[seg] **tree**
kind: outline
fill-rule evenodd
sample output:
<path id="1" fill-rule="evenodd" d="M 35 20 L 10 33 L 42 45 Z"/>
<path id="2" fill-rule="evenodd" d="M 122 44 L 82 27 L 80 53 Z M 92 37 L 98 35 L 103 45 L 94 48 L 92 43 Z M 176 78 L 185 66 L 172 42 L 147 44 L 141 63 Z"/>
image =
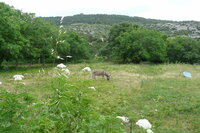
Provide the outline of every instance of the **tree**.
<path id="1" fill-rule="evenodd" d="M 139 28 L 135 29 L 129 30 L 123 33 L 114 40 L 119 43 L 113 47 L 112 46 L 112 51 L 115 58 L 117 60 L 121 62 L 134 62 L 138 63 L 142 61 L 148 61 L 156 63 L 160 63 L 165 61 L 166 59 L 166 40 L 167 36 L 158 32 L 142 28 Z"/>
<path id="2" fill-rule="evenodd" d="M 89 49 L 89 45 L 87 41 L 77 33 L 75 32 L 67 32 L 66 35 L 66 40 L 69 45 L 70 43 L 70 50 L 69 54 L 72 56 L 74 61 L 79 61 L 83 59 L 89 59 L 90 57 Z"/>
<path id="3" fill-rule="evenodd" d="M 31 60 L 41 60 L 44 67 L 45 61 L 46 59 L 52 57 L 51 55 L 51 51 L 56 43 L 56 41 L 58 37 L 58 30 L 47 21 L 41 18 L 32 18 L 29 22 L 27 27 L 26 28 L 25 33 L 26 31 L 26 38 L 28 38 L 30 44 L 27 53 L 26 53 L 28 58 Z"/>
<path id="4" fill-rule="evenodd" d="M 11 7 L 3 3 L 0 3 L 0 16 L 1 14 L 0 21 L 0 58 L 0 65 L 3 60 L 12 61 L 16 60 L 16 66 L 18 65 L 18 61 L 23 58 L 22 49 L 26 46 L 27 42 L 27 39 L 21 34 L 22 26 L 25 22 L 24 21 L 20 19 L 21 13 L 21 11 L 17 10 L 15 10 Z"/>
<path id="5" fill-rule="evenodd" d="M 112 58 L 116 58 L 116 56 L 113 52 L 113 49 L 115 49 L 119 47 L 120 43 L 118 39 L 117 38 L 124 33 L 128 31 L 135 30 L 136 30 L 140 27 L 139 26 L 133 23 L 125 22 L 121 22 L 123 23 L 114 24 L 111 28 L 109 33 L 108 42 L 107 46 L 106 46 L 103 48 L 102 49 L 101 53 L 102 53 L 106 54 L 103 56 L 110 56 Z"/>
<path id="6" fill-rule="evenodd" d="M 131 23 L 127 22 L 124 22 L 116 24 L 111 27 L 108 40 L 109 40 L 110 45 L 115 45 L 119 44 L 118 40 L 115 39 L 125 32 L 133 30 L 137 30 L 139 27 L 138 25 Z"/>
<path id="7" fill-rule="evenodd" d="M 60 28 L 54 26 L 49 22 L 41 17 L 37 17 L 33 14 L 24 13 L 9 6 L 3 3 L 0 3 L 0 49 L 0 66 L 4 60 L 4 62 L 11 61 L 16 61 L 16 67 L 19 61 L 27 62 L 31 63 L 37 63 L 36 61 L 42 62 L 43 67 L 46 61 L 51 62 L 55 61 L 57 55 L 63 56 L 72 55 L 74 60 L 88 59 L 90 56 L 87 41 L 82 37 L 78 34 L 74 32 L 70 32 L 66 33 L 62 32 Z M 51 52 L 54 51 L 54 54 Z"/>
<path id="8" fill-rule="evenodd" d="M 200 63 L 200 42 L 197 40 L 191 38 L 185 37 L 177 37 L 175 38 L 169 39 L 168 42 L 167 55 L 169 59 L 170 62 L 176 62 L 189 63 L 193 64 L 194 63 Z"/>

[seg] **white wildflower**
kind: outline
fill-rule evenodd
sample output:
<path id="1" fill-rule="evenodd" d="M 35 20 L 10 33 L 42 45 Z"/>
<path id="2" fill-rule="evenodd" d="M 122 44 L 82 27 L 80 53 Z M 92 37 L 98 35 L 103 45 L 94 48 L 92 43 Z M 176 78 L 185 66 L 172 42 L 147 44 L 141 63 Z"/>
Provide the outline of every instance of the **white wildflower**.
<path id="1" fill-rule="evenodd" d="M 25 77 L 22 75 L 15 75 L 13 76 L 14 80 L 21 80 Z"/>
<path id="2" fill-rule="evenodd" d="M 60 41 L 63 43 L 66 41 L 64 40 Z"/>
<path id="3" fill-rule="evenodd" d="M 88 87 L 88 88 L 96 91 L 96 88 L 92 86 L 93 87 Z"/>
<path id="4" fill-rule="evenodd" d="M 147 133 L 152 133 L 154 132 L 150 129 L 147 129 Z"/>
<path id="5" fill-rule="evenodd" d="M 65 56 L 68 58 L 72 58 L 72 56 L 68 55 L 69 56 Z"/>
<path id="6" fill-rule="evenodd" d="M 64 58 L 62 58 L 59 56 L 57 56 L 57 59 L 64 60 Z"/>
<path id="7" fill-rule="evenodd" d="M 91 71 L 91 68 L 90 67 L 86 67 L 81 70 L 85 71 Z"/>
<path id="8" fill-rule="evenodd" d="M 62 64 L 58 64 L 57 67 L 62 69 L 67 67 L 65 65 L 61 63 Z"/>
<path id="9" fill-rule="evenodd" d="M 62 71 L 66 74 L 70 75 L 70 73 L 69 69 L 65 68 L 63 68 Z"/>
<path id="10" fill-rule="evenodd" d="M 124 122 L 128 123 L 129 121 L 128 117 L 122 116 L 118 116 L 115 118 L 118 118 L 122 120 Z"/>
<path id="11" fill-rule="evenodd" d="M 54 53 L 54 49 L 51 49 L 51 55 L 55 54 Z"/>
<path id="12" fill-rule="evenodd" d="M 151 128 L 152 126 L 148 120 L 146 119 L 141 119 L 137 121 L 136 124 L 137 125 L 140 127 L 141 127 L 146 130 Z"/>
<path id="13" fill-rule="evenodd" d="M 2 83 L 3 82 L 0 82 L 0 86 Z"/>

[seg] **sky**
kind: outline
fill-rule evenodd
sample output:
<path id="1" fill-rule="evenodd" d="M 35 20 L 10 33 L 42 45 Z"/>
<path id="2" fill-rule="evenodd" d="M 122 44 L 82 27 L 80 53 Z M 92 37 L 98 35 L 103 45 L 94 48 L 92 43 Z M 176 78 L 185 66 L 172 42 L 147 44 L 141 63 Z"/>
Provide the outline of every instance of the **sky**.
<path id="1" fill-rule="evenodd" d="M 0 2 L 3 2 L 11 6 L 24 12 L 33 13 L 37 16 L 70 16 L 81 13 L 86 14 L 113 14 L 122 15 L 135 16 L 147 18 L 164 20 L 183 21 L 191 20 L 200 21 L 200 0 L 0 0 Z"/>

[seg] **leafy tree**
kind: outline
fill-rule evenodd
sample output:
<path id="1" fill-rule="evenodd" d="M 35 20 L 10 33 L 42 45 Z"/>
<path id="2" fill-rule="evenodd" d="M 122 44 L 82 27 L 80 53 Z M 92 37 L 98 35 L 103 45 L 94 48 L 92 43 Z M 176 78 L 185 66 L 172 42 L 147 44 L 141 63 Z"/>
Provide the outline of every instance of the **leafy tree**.
<path id="1" fill-rule="evenodd" d="M 24 47 L 25 47 L 27 43 L 27 39 L 21 34 L 22 26 L 25 22 L 24 21 L 20 19 L 21 13 L 22 15 L 21 11 L 17 10 L 15 10 L 11 7 L 3 3 L 0 3 L 0 16 L 1 14 L 0 21 L 0 58 L 0 65 L 2 61 L 5 60 L 11 61 L 16 60 L 16 65 L 18 65 L 19 58 L 20 59 L 24 58 L 23 57 L 22 51 Z"/>
<path id="2" fill-rule="evenodd" d="M 116 38 L 115 40 L 119 42 L 119 44 L 113 47 L 112 51 L 115 58 L 116 59 L 119 61 L 124 62 L 133 62 L 148 61 L 157 63 L 164 62 L 166 59 L 166 44 L 165 39 L 166 41 L 166 36 L 162 34 L 161 33 L 146 29 L 140 28 L 136 29 L 133 29 L 126 32 L 125 32 Z"/>
<path id="3" fill-rule="evenodd" d="M 138 62 L 142 61 L 159 62 L 164 62 L 166 58 L 166 46 L 165 39 L 166 41 L 166 36 L 160 33 L 154 31 L 141 28 L 137 25 L 131 23 L 125 22 L 124 23 L 120 23 L 113 26 L 110 31 L 109 38 L 109 51 L 112 51 L 112 57 L 116 60 L 123 62 Z"/>
<path id="4" fill-rule="evenodd" d="M 29 24 L 26 30 L 26 36 L 28 39 L 30 44 L 28 53 L 27 53 L 30 59 L 34 59 L 37 60 L 37 59 L 41 60 L 43 65 L 45 64 L 45 59 L 51 57 L 51 51 L 56 43 L 56 39 L 58 38 L 58 30 L 54 27 L 48 22 L 41 18 L 33 18 L 29 23 Z"/>
<path id="5" fill-rule="evenodd" d="M 9 6 L 4 3 L 0 3 L 0 49 L 0 64 L 4 63 L 11 61 L 16 61 L 16 66 L 18 65 L 19 61 L 23 62 L 36 63 L 36 61 L 40 62 L 44 65 L 46 61 L 50 62 L 54 61 L 58 55 L 66 58 L 67 55 L 71 55 L 75 61 L 83 59 L 89 59 L 90 56 L 89 51 L 89 46 L 87 41 L 83 37 L 78 34 L 74 32 L 68 32 L 66 33 L 61 30 L 64 30 L 54 26 L 49 22 L 41 17 L 37 17 L 33 14 L 24 13 Z M 54 54 L 51 52 L 54 51 Z"/>
<path id="6" fill-rule="evenodd" d="M 128 31 L 135 30 L 136 30 L 140 27 L 137 25 L 132 23 L 126 22 L 121 22 L 123 23 L 114 24 L 111 28 L 109 34 L 108 41 L 108 45 L 103 47 L 101 50 L 101 54 L 102 52 L 104 56 L 110 56 L 111 58 L 115 58 L 115 55 L 113 53 L 113 49 L 117 49 L 115 48 L 119 47 L 120 42 L 119 41 L 117 38 L 118 37 L 124 33 Z"/>
<path id="7" fill-rule="evenodd" d="M 54 48 L 56 51 L 55 50 L 56 54 L 54 55 L 62 57 L 64 59 L 66 59 L 66 56 L 69 55 L 70 55 L 70 44 L 67 42 L 68 38 L 66 31 L 63 31 L 63 29 L 59 29 L 59 35 L 54 46 Z"/>
<path id="8" fill-rule="evenodd" d="M 72 56 L 74 61 L 79 61 L 83 59 L 89 59 L 90 57 L 89 49 L 89 45 L 87 41 L 77 33 L 75 32 L 67 32 L 66 37 L 66 41 L 70 46 L 70 50 L 69 54 Z"/>
<path id="9" fill-rule="evenodd" d="M 109 35 L 109 40 L 108 38 L 110 45 L 117 45 L 119 43 L 118 40 L 115 39 L 125 32 L 132 30 L 135 30 L 139 28 L 139 26 L 135 24 L 127 22 L 124 22 L 116 24 L 111 27 Z"/>
<path id="10" fill-rule="evenodd" d="M 170 62 L 176 62 L 189 63 L 193 64 L 194 63 L 200 63 L 200 42 L 194 39 L 186 37 L 177 37 L 175 38 L 169 39 L 168 43 L 167 54 L 168 57 Z"/>

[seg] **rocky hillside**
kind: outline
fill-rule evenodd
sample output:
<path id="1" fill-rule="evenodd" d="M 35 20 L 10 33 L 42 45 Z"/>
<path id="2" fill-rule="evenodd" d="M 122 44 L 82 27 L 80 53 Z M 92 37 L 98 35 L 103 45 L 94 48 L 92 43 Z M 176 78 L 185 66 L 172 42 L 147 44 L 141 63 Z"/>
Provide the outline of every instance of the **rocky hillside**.
<path id="1" fill-rule="evenodd" d="M 187 36 L 193 38 L 200 38 L 200 22 L 192 21 L 183 21 L 179 22 L 174 22 L 162 23 L 152 24 L 148 24 L 144 25 L 145 27 L 150 28 L 156 29 L 158 31 L 166 33 L 172 35 L 170 36 L 175 36 L 180 35 Z"/>
<path id="2" fill-rule="evenodd" d="M 106 37 L 112 24 L 118 23 L 121 22 L 133 22 L 140 25 L 145 27 L 148 28 L 154 29 L 161 32 L 169 34 L 171 36 L 175 36 L 180 35 L 187 36 L 193 38 L 200 38 L 200 22 L 196 21 L 170 21 L 164 20 L 148 19 L 140 17 L 132 17 L 120 15 L 108 15 L 102 14 L 90 15 L 78 14 L 80 15 L 69 16 L 65 16 L 62 24 L 65 28 L 77 31 L 84 34 L 89 34 L 93 36 L 100 37 Z M 46 17 L 44 18 L 50 21 L 54 24 L 60 27 L 60 23 L 61 17 Z"/>
<path id="3" fill-rule="evenodd" d="M 99 24 L 92 24 L 80 23 L 76 23 L 78 24 L 73 24 L 65 26 L 64 28 L 66 28 L 68 30 L 73 30 L 78 32 L 82 34 L 91 35 L 92 37 L 99 38 L 107 38 L 107 37 L 109 33 L 109 31 L 111 27 L 111 25 Z"/>

